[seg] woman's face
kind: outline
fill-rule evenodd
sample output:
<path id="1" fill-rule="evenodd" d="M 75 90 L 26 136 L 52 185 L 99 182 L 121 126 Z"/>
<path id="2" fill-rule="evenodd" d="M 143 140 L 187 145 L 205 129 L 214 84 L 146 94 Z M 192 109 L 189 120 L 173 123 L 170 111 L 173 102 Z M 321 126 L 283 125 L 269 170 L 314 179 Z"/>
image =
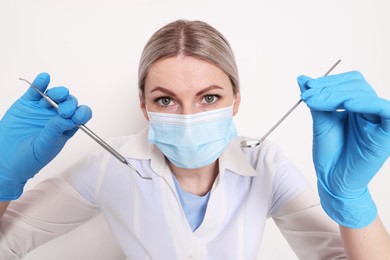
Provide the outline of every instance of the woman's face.
<path id="1" fill-rule="evenodd" d="M 180 114 L 192 114 L 233 105 L 233 111 L 234 115 L 237 113 L 240 102 L 240 97 L 239 92 L 234 96 L 232 85 L 228 76 L 220 69 L 216 66 L 208 62 L 195 58 L 187 56 L 177 56 L 175 57 L 162 59 L 155 62 L 150 68 L 145 81 L 145 99 L 141 101 L 141 107 L 146 118 L 148 120 L 147 111 Z"/>

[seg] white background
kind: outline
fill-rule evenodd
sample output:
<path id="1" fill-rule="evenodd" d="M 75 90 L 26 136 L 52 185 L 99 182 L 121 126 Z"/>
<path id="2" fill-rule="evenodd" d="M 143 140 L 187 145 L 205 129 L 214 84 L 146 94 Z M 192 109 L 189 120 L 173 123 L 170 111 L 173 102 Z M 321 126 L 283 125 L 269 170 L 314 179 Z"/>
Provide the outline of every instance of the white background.
<path id="1" fill-rule="evenodd" d="M 380 96 L 390 99 L 390 2 L 386 0 L 366 1 L 338 0 L 316 1 L 308 0 L 206 1 L 110 0 L 69 0 L 65 1 L 51 0 L 0 0 L 0 116 L 26 90 L 26 83 L 17 80 L 22 77 L 32 80 L 38 72 L 47 71 L 53 76 L 51 86 L 66 85 L 82 104 L 89 104 L 95 115 L 87 125 L 103 138 L 136 133 L 147 125 L 139 109 L 137 86 L 137 67 L 142 48 L 152 33 L 165 24 L 179 18 L 204 20 L 220 30 L 229 40 L 235 52 L 240 72 L 242 92 L 242 104 L 235 121 L 240 134 L 260 137 L 294 104 L 299 100 L 299 91 L 295 78 L 302 73 L 314 77 L 321 76 L 339 58 L 343 60 L 333 73 L 355 70 L 361 71 Z M 26 256 L 27 260 L 64 259 L 124 259 L 103 221 L 100 217 L 63 237 L 50 242 Z M 311 159 L 311 119 L 307 107 L 303 104 L 270 136 L 302 170 L 314 186 L 315 180 Z M 59 172 L 89 151 L 101 148 L 80 131 L 67 145 L 59 156 L 28 184 L 29 189 L 42 179 Z M 390 204 L 386 202 L 390 194 L 387 187 L 390 183 L 390 163 L 388 162 L 370 185 L 371 190 L 386 226 L 390 230 Z M 262 259 L 297 259 L 270 220 L 261 251 Z"/>

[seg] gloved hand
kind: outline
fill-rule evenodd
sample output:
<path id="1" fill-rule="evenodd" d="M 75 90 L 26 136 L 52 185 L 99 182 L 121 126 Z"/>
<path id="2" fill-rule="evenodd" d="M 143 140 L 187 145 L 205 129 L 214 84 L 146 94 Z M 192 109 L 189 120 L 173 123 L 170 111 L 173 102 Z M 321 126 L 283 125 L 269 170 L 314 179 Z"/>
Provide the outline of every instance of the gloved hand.
<path id="1" fill-rule="evenodd" d="M 368 225 L 377 217 L 377 210 L 367 188 L 368 184 L 390 155 L 390 101 L 377 97 L 375 92 L 359 72 L 349 72 L 345 73 L 313 79 L 305 76 L 298 77 L 298 83 L 302 92 L 301 97 L 311 110 L 313 121 L 313 159 L 318 180 L 318 188 L 322 206 L 329 216 L 338 223 L 344 226 L 352 228 L 360 228 Z"/>
<path id="2" fill-rule="evenodd" d="M 86 106 L 77 106 L 77 102 L 76 98 L 70 95 L 67 89 L 63 87 L 53 88 L 45 92 L 49 97 L 59 104 L 58 111 L 49 105 L 49 103 L 43 99 L 37 91 L 30 87 L 25 94 L 12 105 L 0 121 L 0 201 L 5 201 L 17 199 L 22 194 L 25 183 L 37 173 L 59 153 L 69 138 L 73 136 L 77 130 L 77 124 L 84 124 L 91 118 L 92 114 L 91 109 Z M 49 74 L 43 73 L 37 76 L 33 83 L 37 87 L 44 92 L 49 83 L 50 79 Z"/>

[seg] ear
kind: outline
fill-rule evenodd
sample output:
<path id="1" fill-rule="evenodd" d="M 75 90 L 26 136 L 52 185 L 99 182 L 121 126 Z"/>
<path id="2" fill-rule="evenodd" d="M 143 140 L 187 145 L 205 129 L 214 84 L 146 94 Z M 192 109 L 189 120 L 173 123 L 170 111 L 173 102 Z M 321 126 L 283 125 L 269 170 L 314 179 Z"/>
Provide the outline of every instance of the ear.
<path id="1" fill-rule="evenodd" d="M 234 117 L 237 113 L 240 105 L 241 99 L 240 93 L 236 93 L 234 97 L 233 111 L 233 115 Z"/>
<path id="2" fill-rule="evenodd" d="M 149 117 L 148 116 L 146 107 L 145 100 L 141 95 L 139 95 L 140 107 L 146 120 L 149 121 Z"/>

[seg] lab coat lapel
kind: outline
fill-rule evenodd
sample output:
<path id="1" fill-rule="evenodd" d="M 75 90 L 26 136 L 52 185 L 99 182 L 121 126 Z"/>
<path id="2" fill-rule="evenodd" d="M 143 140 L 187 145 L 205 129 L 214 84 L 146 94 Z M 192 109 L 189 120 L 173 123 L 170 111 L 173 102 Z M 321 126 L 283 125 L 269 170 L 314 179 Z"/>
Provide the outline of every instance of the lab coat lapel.
<path id="1" fill-rule="evenodd" d="M 219 173 L 212 188 L 205 216 L 203 221 L 199 228 L 193 233 L 205 240 L 209 241 L 220 232 L 226 216 L 228 215 L 229 205 L 227 193 L 228 191 L 224 185 L 223 178 L 227 169 L 234 173 L 246 177 L 257 176 L 257 172 L 253 168 L 248 159 L 240 148 L 241 137 L 237 137 L 229 143 L 225 150 L 219 159 Z"/>

